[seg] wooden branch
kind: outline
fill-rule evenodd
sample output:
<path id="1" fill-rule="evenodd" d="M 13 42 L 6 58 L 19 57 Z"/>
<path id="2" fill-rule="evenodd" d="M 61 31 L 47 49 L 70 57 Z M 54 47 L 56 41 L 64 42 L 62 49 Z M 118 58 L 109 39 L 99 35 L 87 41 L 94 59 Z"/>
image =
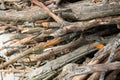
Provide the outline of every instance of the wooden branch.
<path id="1" fill-rule="evenodd" d="M 113 62 L 113 63 L 99 64 L 94 65 L 80 66 L 80 67 L 76 65 L 71 63 L 71 64 L 66 65 L 63 69 L 63 72 L 61 73 L 62 77 L 61 80 L 68 80 L 72 77 L 76 75 L 88 74 L 96 72 L 100 72 L 112 70 L 120 69 L 120 62 Z M 62 75 L 63 73 L 64 75 L 65 76 Z"/>
<path id="2" fill-rule="evenodd" d="M 65 26 L 61 28 L 55 32 L 50 35 L 56 37 L 57 37 L 65 34 L 69 32 L 83 31 L 90 28 L 95 27 L 99 25 L 101 25 L 105 24 L 103 25 L 108 24 L 115 24 L 120 23 L 120 16 L 116 17 L 112 17 L 100 18 L 87 21 L 80 22 L 76 22 L 71 24 L 67 26 Z"/>
<path id="3" fill-rule="evenodd" d="M 98 80 L 100 76 L 101 72 L 95 72 L 95 73 L 93 73 L 87 80 Z M 116 50 L 116 54 L 114 55 L 113 61 L 115 61 L 120 59 L 120 52 L 119 51 L 120 51 L 120 47 Z M 79 76 L 75 76 L 75 77 L 73 77 L 73 79 L 77 77 L 78 80 L 84 80 L 85 78 L 87 78 L 88 75 L 85 74 L 85 75 L 79 75 Z M 94 65 L 94 64 L 91 64 L 89 63 L 89 65 Z M 106 77 L 109 78 L 109 77 Z M 97 60 L 97 59 L 96 59 Z M 97 61 L 96 62 L 97 62 Z M 112 77 L 113 77 L 113 76 Z M 109 79 L 108 80 L 109 80 Z"/>
<path id="4" fill-rule="evenodd" d="M 87 80 L 99 80 L 99 79 L 101 72 L 96 72 L 92 74 Z"/>
<path id="5" fill-rule="evenodd" d="M 109 54 L 112 47 L 112 45 L 116 39 L 117 37 L 112 40 L 113 42 L 110 41 L 105 47 L 98 51 L 92 59 L 88 64 L 88 65 L 92 65 L 97 64 L 101 62 L 107 57 L 108 57 Z M 79 79 L 82 80 L 83 80 L 89 75 L 86 74 L 84 75 L 79 75 Z M 100 76 L 100 73 L 97 73 L 97 75 L 99 74 Z M 120 57 L 115 57 L 118 58 Z M 95 74 L 96 76 L 96 73 L 94 73 Z M 119 35 L 117 36 L 119 37 Z M 119 39 L 120 38 L 118 38 L 118 39 Z M 117 55 L 118 55 L 118 54 L 117 53 Z M 116 55 L 115 54 L 115 56 L 116 56 Z M 115 58 L 114 59 L 115 61 Z"/>
<path id="6" fill-rule="evenodd" d="M 96 5 L 92 3 L 88 2 L 88 3 L 85 1 L 81 2 L 81 1 L 77 3 L 74 3 L 64 6 L 70 9 L 71 10 L 72 10 L 71 14 L 74 14 L 69 16 L 68 14 L 70 13 L 70 12 L 66 14 L 64 14 L 64 10 L 63 11 L 61 15 L 62 17 L 66 17 L 66 15 L 68 19 L 69 17 L 71 18 L 72 16 L 76 18 L 76 20 L 87 20 L 101 17 L 112 16 L 120 15 L 120 7 L 119 2 L 117 3 L 112 3 L 104 5 L 105 4 L 98 4 Z M 40 19 L 44 19 L 49 17 L 48 13 L 42 9 L 38 7 L 34 7 L 30 9 L 30 7 L 28 10 L 20 11 L 0 11 L 0 20 L 5 21 L 34 21 Z M 61 10 L 63 9 L 65 9 L 66 8 L 62 8 Z M 66 10 L 65 12 L 66 13 Z"/>
<path id="7" fill-rule="evenodd" d="M 10 70 L 0 70 L 0 72 L 8 72 L 21 73 L 27 73 L 31 71 L 29 70 L 22 70 L 12 69 Z"/>
<path id="8" fill-rule="evenodd" d="M 22 39 L 10 45 L 9 47 L 17 47 L 18 45 L 18 47 L 23 44 L 29 41 L 35 37 L 36 36 L 29 36 L 27 37 Z M 2 46 L 1 48 L 0 46 L 0 50 L 1 50 L 7 46 Z"/>
<path id="9" fill-rule="evenodd" d="M 72 35 L 71 37 L 71 35 L 67 35 L 67 36 L 57 38 L 46 42 L 41 43 L 33 47 L 26 50 L 14 58 L 9 60 L 8 61 L 3 63 L 3 64 L 0 65 L 0 69 L 1 69 L 13 63 L 22 58 L 31 53 L 36 51 L 41 50 L 49 46 L 54 45 L 63 41 L 69 38 L 70 37 L 70 38 L 76 35 Z"/>
<path id="10" fill-rule="evenodd" d="M 49 8 L 44 5 L 43 3 L 36 0 L 32 0 L 32 2 L 42 8 L 46 11 L 47 11 L 47 12 L 49 15 L 50 16 L 57 22 L 60 23 L 64 21 L 53 13 L 52 12 Z"/>
<path id="11" fill-rule="evenodd" d="M 29 36 L 27 37 L 22 39 L 10 45 L 11 46 L 18 46 L 25 43 L 29 41 L 36 36 Z"/>
<path id="12" fill-rule="evenodd" d="M 36 79 L 34 80 L 41 79 L 40 76 L 41 78 L 43 73 L 45 73 L 43 74 L 48 73 L 57 69 L 72 61 L 73 61 L 79 58 L 79 59 L 88 54 L 89 54 L 89 51 L 90 50 L 94 48 L 92 47 L 94 47 L 96 43 L 92 43 L 94 44 L 87 45 L 83 46 L 72 52 L 63 56 L 51 61 L 43 66 L 41 67 L 40 67 L 29 74 L 30 79 Z M 88 45 L 89 47 L 90 48 L 88 51 L 88 49 Z M 89 46 L 91 45 L 91 47 Z"/>
<path id="13" fill-rule="evenodd" d="M 41 32 L 45 29 L 43 28 L 37 27 L 35 28 L 31 28 L 24 30 L 21 31 L 21 33 L 32 33 Z"/>
<path id="14" fill-rule="evenodd" d="M 117 28 L 120 29 L 120 24 L 117 24 Z"/>
<path id="15" fill-rule="evenodd" d="M 113 59 L 113 58 L 115 54 L 115 52 L 117 48 L 120 44 L 120 41 L 119 43 L 116 39 L 112 45 L 112 47 L 110 51 L 110 54 L 107 61 L 104 63 L 109 63 L 114 60 Z M 100 78 L 100 80 L 104 80 L 105 76 L 105 72 L 103 72 L 100 76 L 99 80 Z"/>
<path id="16" fill-rule="evenodd" d="M 6 56 L 10 56 L 15 53 L 18 52 L 19 52 L 20 49 L 19 48 L 15 48 L 15 49 L 6 50 L 8 51 L 3 54 Z"/>
<path id="17" fill-rule="evenodd" d="M 120 73 L 120 70 L 117 70 L 113 71 L 107 76 L 105 80 L 116 80 L 117 75 Z"/>
<path id="18" fill-rule="evenodd" d="M 52 55 L 57 55 L 61 53 L 59 52 L 64 52 L 66 50 L 70 50 L 75 47 L 77 46 L 78 47 L 86 44 L 87 43 L 91 42 L 95 40 L 97 40 L 96 34 L 95 36 L 92 35 L 94 34 L 86 36 L 83 38 L 84 37 L 80 37 L 80 38 L 69 43 L 64 45 L 62 45 L 55 47 L 48 48 L 47 51 L 43 52 L 44 53 L 34 55 L 30 55 L 31 59 L 30 57 L 31 60 L 29 61 L 31 62 L 41 61 L 47 59 Z M 27 61 L 22 59 L 21 61 L 25 62 Z M 79 45 L 80 46 L 77 45 L 78 43 Z M 28 60 L 27 62 L 29 62 Z M 33 59 L 33 57 L 34 57 L 34 58 Z"/>
<path id="19" fill-rule="evenodd" d="M 4 0 L 4 2 L 19 2 L 21 0 Z M 0 4 L 2 1 L 3 0 L 0 0 Z"/>
<path id="20" fill-rule="evenodd" d="M 70 10 L 72 11 L 70 15 L 68 15 L 70 12 L 65 11 L 65 14 L 63 10 L 62 16 L 65 17 L 65 16 L 69 18 L 69 17 L 74 16 L 72 17 L 76 18 L 76 20 L 81 20 L 79 21 L 84 20 L 88 20 L 96 18 L 105 17 L 109 16 L 120 15 L 120 1 L 116 2 L 111 2 L 106 4 L 102 3 L 97 3 L 97 4 L 86 2 L 88 1 L 83 2 L 85 1 L 81 1 L 74 3 L 70 4 L 66 4 L 64 7 L 68 9 L 72 9 Z M 62 11 L 62 8 L 61 9 Z"/>
<path id="21" fill-rule="evenodd" d="M 32 55 L 34 56 L 34 59 L 31 59 L 31 62 L 34 61 L 32 62 L 37 61 L 41 61 L 45 59 L 47 59 L 52 55 L 56 55 L 60 53 L 61 52 L 65 51 L 67 49 L 68 50 L 75 47 L 76 46 L 78 45 L 76 44 L 86 43 L 88 42 L 80 38 L 78 40 L 74 41 L 71 42 L 65 45 L 57 46 L 58 47 L 49 48 L 51 49 L 41 54 L 39 54 L 36 56 Z"/>
<path id="22" fill-rule="evenodd" d="M 49 15 L 46 13 L 48 12 L 46 12 L 42 9 L 38 7 L 33 7 L 26 10 L 22 11 L 0 11 L 0 20 L 3 21 L 16 21 L 14 22 L 19 21 L 34 21 L 40 19 L 44 19 L 48 18 Z"/>

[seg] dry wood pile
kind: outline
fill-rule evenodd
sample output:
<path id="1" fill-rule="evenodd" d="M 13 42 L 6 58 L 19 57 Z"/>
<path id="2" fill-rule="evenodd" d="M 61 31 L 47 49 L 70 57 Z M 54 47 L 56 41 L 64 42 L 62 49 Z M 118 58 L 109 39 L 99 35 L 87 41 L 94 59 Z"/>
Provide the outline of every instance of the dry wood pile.
<path id="1" fill-rule="evenodd" d="M 14 74 L 14 79 L 8 79 L 13 80 L 120 80 L 120 32 L 120 0 L 0 0 L 0 36 L 8 34 L 13 35 L 7 40 L 3 39 L 9 36 L 3 36 L 5 37 L 0 39 L 3 40 L 0 46 L 0 80 L 5 80 L 5 74 L 12 73 Z M 16 76 L 19 77 L 20 78 L 16 78 Z"/>

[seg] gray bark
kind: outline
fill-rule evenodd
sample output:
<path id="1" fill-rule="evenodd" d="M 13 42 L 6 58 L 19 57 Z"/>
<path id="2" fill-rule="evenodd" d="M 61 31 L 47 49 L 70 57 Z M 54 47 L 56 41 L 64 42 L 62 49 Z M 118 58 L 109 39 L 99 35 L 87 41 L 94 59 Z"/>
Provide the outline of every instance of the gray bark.
<path id="1" fill-rule="evenodd" d="M 112 2 L 108 4 L 98 3 L 100 4 L 95 4 L 88 2 L 85 1 L 83 2 L 80 1 L 80 2 L 69 4 L 66 5 L 59 10 L 55 10 L 55 8 L 53 12 L 57 13 L 61 12 L 59 13 L 63 13 L 60 15 L 65 18 L 65 17 L 69 18 L 70 16 L 71 20 L 73 18 L 77 20 L 87 20 L 95 18 L 110 16 L 113 16 L 120 15 L 120 2 Z M 0 20 L 5 21 L 9 20 L 10 21 L 34 21 L 40 19 L 44 19 L 49 17 L 47 13 L 48 12 L 46 12 L 42 9 L 38 7 L 36 7 L 22 11 L 0 11 Z M 63 9 L 67 9 L 65 8 L 69 9 L 68 11 L 64 11 Z M 69 16 L 68 14 L 69 12 Z"/>

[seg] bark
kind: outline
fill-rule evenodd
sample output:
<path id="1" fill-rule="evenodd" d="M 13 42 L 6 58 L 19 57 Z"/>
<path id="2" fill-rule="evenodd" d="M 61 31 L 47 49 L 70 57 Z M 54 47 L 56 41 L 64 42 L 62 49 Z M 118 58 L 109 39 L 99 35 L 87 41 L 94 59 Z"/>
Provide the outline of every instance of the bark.
<path id="1" fill-rule="evenodd" d="M 100 18 L 87 21 L 79 22 L 72 23 L 67 26 L 65 26 L 59 29 L 55 32 L 50 35 L 56 37 L 57 37 L 65 34 L 69 32 L 73 32 L 82 31 L 89 29 L 93 27 L 98 27 L 96 26 L 101 25 L 105 24 L 103 25 L 107 24 L 105 25 L 110 24 L 115 24 L 120 23 L 120 16 L 116 17 L 112 17 Z"/>
<path id="2" fill-rule="evenodd" d="M 21 0 L 4 0 L 4 2 L 19 2 Z M 0 0 L 0 4 L 2 1 L 3 0 Z"/>
<path id="3" fill-rule="evenodd" d="M 53 13 L 52 12 L 49 8 L 44 5 L 43 3 L 36 0 L 32 0 L 32 2 L 45 10 L 49 15 L 49 16 L 53 18 L 56 22 L 61 23 L 63 20 L 57 16 Z"/>
<path id="4" fill-rule="evenodd" d="M 100 3 L 96 4 L 84 2 L 83 3 L 81 2 L 77 2 L 72 4 L 68 4 L 64 7 L 70 9 L 71 9 L 71 10 L 73 14 L 72 14 L 74 17 L 75 18 L 78 20 L 87 20 L 96 18 L 105 17 L 109 16 L 120 15 L 120 1 L 116 3 L 112 2 L 108 4 L 104 4 Z M 68 18 L 68 16 L 65 12 L 65 15 L 63 11 L 63 14 L 64 16 L 67 15 Z M 69 18 L 71 16 L 70 14 Z"/>
<path id="5" fill-rule="evenodd" d="M 42 9 L 38 7 L 32 7 L 34 8 L 29 8 L 23 11 L 0 11 L 0 20 L 3 21 L 16 21 L 14 22 L 21 21 L 35 21 L 35 20 L 48 18 L 48 16 L 47 12 L 46 12 Z"/>
<path id="6" fill-rule="evenodd" d="M 49 46 L 54 45 L 63 41 L 69 38 L 70 38 L 71 35 L 66 35 L 68 36 L 61 37 L 51 40 L 50 40 L 46 42 L 40 43 L 37 45 L 26 50 L 20 54 L 18 55 L 14 58 L 9 60 L 10 61 L 5 62 L 0 65 L 0 69 L 1 69 L 11 64 L 16 62 L 18 60 L 25 57 L 25 56 L 30 54 L 31 53 L 36 51 L 41 50 Z M 74 34 L 72 37 L 75 36 Z"/>
<path id="7" fill-rule="evenodd" d="M 94 65 L 80 66 L 80 67 L 74 64 L 70 64 L 66 65 L 63 69 L 63 72 L 61 74 L 63 78 L 60 79 L 63 80 L 68 80 L 72 77 L 76 75 L 89 74 L 95 72 L 101 72 L 105 71 L 114 70 L 120 69 L 120 62 L 113 62 L 113 63 L 99 64 Z M 64 74 L 64 78 L 63 75 L 62 74 Z"/>
<path id="8" fill-rule="evenodd" d="M 105 80 L 116 80 L 117 76 L 120 72 L 119 70 L 114 70 L 116 71 L 111 72 L 106 78 Z"/>
<path id="9" fill-rule="evenodd" d="M 113 42 L 110 41 L 106 46 L 97 52 L 93 58 L 88 64 L 88 65 L 92 65 L 97 64 L 101 62 L 106 58 L 107 58 L 110 53 L 110 51 L 112 47 L 112 45 L 113 45 L 115 40 L 118 39 L 119 42 L 119 38 L 115 38 L 112 40 Z M 85 74 L 84 75 L 80 75 L 79 78 L 81 80 L 83 80 L 89 75 Z M 117 59 L 119 57 L 116 57 L 116 54 L 113 60 Z M 100 73 L 97 73 L 97 75 L 100 75 Z M 119 35 L 118 34 L 118 36 L 119 36 Z M 119 53 L 119 52 L 118 51 L 118 53 Z M 117 55 L 118 55 L 118 54 L 117 53 Z"/>
<path id="10" fill-rule="evenodd" d="M 51 72 L 65 65 L 66 64 L 79 58 L 79 59 L 88 54 L 89 54 L 88 47 L 90 47 L 89 51 L 90 50 L 94 48 L 92 47 L 94 47 L 96 43 L 92 43 L 94 44 L 91 44 L 91 48 L 90 45 L 87 45 L 83 46 L 72 52 L 63 56 L 51 61 L 43 66 L 41 67 L 40 67 L 29 74 L 30 79 L 35 79 L 33 80 L 41 79 L 43 73 L 45 73 L 43 74 Z"/>
<path id="11" fill-rule="evenodd" d="M 120 5 L 119 1 L 118 3 L 113 3 L 105 4 L 105 5 L 101 3 L 100 4 L 96 4 L 96 5 L 92 3 L 89 2 L 88 4 L 86 1 L 80 2 L 82 1 L 75 3 L 66 5 L 65 8 L 61 8 L 61 10 L 56 11 L 61 13 L 62 9 L 64 12 L 62 12 L 61 16 L 64 17 L 68 16 L 67 17 L 67 18 L 73 16 L 75 19 L 80 20 L 87 20 L 95 18 L 110 16 L 113 16 L 120 15 Z M 23 11 L 0 11 L 0 20 L 6 21 L 10 20 L 8 21 L 34 21 L 40 19 L 44 19 L 49 17 L 48 13 L 42 9 L 38 7 L 34 7 Z M 65 9 L 67 8 L 73 12 L 68 12 L 72 14 L 70 16 L 67 14 L 64 13 L 69 13 L 63 10 Z"/>
<path id="12" fill-rule="evenodd" d="M 98 80 L 100 76 L 100 72 L 95 72 L 97 73 L 93 73 L 87 80 Z"/>

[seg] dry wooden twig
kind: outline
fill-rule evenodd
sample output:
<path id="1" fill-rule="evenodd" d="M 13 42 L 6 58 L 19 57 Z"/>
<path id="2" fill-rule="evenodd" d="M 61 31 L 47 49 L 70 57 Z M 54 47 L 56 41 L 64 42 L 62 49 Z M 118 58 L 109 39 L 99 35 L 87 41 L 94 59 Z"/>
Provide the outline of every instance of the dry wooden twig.
<path id="1" fill-rule="evenodd" d="M 49 46 L 54 45 L 63 41 L 69 38 L 70 38 L 70 36 L 72 37 L 76 35 L 75 34 L 72 36 L 70 35 L 69 35 L 62 37 L 57 38 L 52 40 L 50 40 L 46 42 L 40 43 L 37 45 L 33 47 L 26 50 L 14 58 L 10 60 L 9 60 L 6 62 L 0 65 L 0 69 L 1 69 L 9 65 L 10 64 L 11 64 L 22 58 L 31 53 L 36 51 L 41 50 Z"/>
<path id="2" fill-rule="evenodd" d="M 89 51 L 91 52 L 91 49 L 93 52 L 93 47 L 97 44 L 95 43 L 91 43 L 93 44 L 83 46 L 72 52 L 61 57 L 51 61 L 45 65 L 41 67 L 40 67 L 32 72 L 32 73 L 29 74 L 30 79 L 33 79 L 31 78 L 38 80 L 36 79 L 41 79 L 43 75 L 43 73 L 46 74 L 61 67 L 68 63 L 77 59 L 79 59 L 88 54 L 89 54 Z M 89 50 L 88 49 L 89 47 Z"/>
<path id="3" fill-rule="evenodd" d="M 115 41 L 116 39 L 117 38 L 113 39 L 113 42 L 110 41 L 106 46 L 97 52 L 93 58 L 88 64 L 88 65 L 92 65 L 100 63 L 102 61 L 107 57 L 108 57 L 110 51 L 112 47 L 112 46 L 114 43 L 114 39 Z M 79 78 L 80 80 L 84 80 L 88 75 L 86 74 L 84 75 L 80 75 Z M 94 73 L 93 76 L 95 75 L 99 76 L 101 74 L 99 73 Z M 118 38 L 117 37 L 118 41 L 119 41 L 119 38 Z M 118 36 L 119 37 L 119 34 Z"/>
<path id="4" fill-rule="evenodd" d="M 63 72 L 60 74 L 62 75 L 61 80 L 68 80 L 72 77 L 76 75 L 89 74 L 95 72 L 100 72 L 112 70 L 120 69 L 120 62 L 113 62 L 113 63 L 99 64 L 94 65 L 80 66 L 80 67 L 76 65 L 71 63 L 71 64 L 66 65 L 63 69 Z"/>
<path id="5" fill-rule="evenodd" d="M 52 10 L 51 12 L 50 9 L 43 4 L 44 3 L 37 1 L 39 0 L 32 0 L 32 2 L 42 8 L 46 11 L 47 11 L 47 12 L 55 21 L 59 23 L 63 22 L 63 20 L 57 16 L 53 13 L 52 14 Z"/>
<path id="6" fill-rule="evenodd" d="M 50 35 L 56 37 L 57 37 L 65 34 L 69 32 L 73 32 L 82 31 L 89 29 L 93 27 L 95 27 L 99 25 L 101 25 L 105 24 L 103 25 L 108 24 L 115 24 L 120 23 L 120 16 L 118 17 L 119 16 L 115 17 L 108 17 L 95 19 L 87 21 L 80 22 L 76 22 L 71 24 L 67 26 L 65 26 L 59 29 L 55 32 Z"/>

